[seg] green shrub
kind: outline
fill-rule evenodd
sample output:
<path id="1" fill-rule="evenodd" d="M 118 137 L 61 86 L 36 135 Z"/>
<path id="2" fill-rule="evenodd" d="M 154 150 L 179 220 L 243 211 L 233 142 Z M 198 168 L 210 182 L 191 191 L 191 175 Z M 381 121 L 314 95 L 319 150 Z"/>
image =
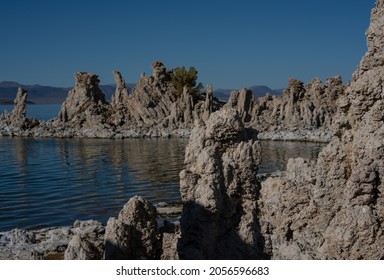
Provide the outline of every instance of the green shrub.
<path id="1" fill-rule="evenodd" d="M 196 94 L 200 92 L 200 91 L 203 87 L 201 83 L 197 84 L 196 86 L 198 75 L 197 77 L 198 72 L 194 67 L 190 67 L 188 72 L 184 66 L 182 67 L 178 67 L 173 69 L 169 71 L 171 81 L 173 84 L 178 94 L 178 95 L 182 95 L 184 86 L 188 87 L 191 94 Z"/>

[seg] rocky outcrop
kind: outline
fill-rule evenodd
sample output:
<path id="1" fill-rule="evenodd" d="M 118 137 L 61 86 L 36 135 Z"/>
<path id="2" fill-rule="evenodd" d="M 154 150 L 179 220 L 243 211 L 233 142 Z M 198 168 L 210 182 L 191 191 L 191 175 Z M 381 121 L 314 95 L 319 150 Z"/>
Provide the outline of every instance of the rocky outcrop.
<path id="1" fill-rule="evenodd" d="M 120 212 L 117 218 L 109 218 L 106 228 L 105 241 L 105 259 L 160 259 L 161 248 L 160 237 L 156 221 L 157 213 L 156 208 L 150 203 L 141 197 L 136 196 L 131 198 Z"/>
<path id="2" fill-rule="evenodd" d="M 76 221 L 72 227 L 67 227 L 49 228 L 26 231 L 28 230 L 15 229 L 8 232 L 0 232 L 0 259 L 15 260 L 48 259 L 64 259 L 64 253 L 73 237 L 76 236 L 87 240 L 93 244 L 98 244 L 97 240 L 101 236 L 105 230 L 101 223 L 90 220 L 88 221 Z M 77 249 L 78 254 L 76 256 L 81 259 L 91 259 L 85 257 L 83 252 Z M 66 259 L 73 258 L 73 252 L 69 252 Z"/>
<path id="3" fill-rule="evenodd" d="M 124 80 L 120 72 L 115 70 L 115 71 L 111 72 L 113 73 L 116 84 L 116 89 L 115 93 L 112 97 L 111 105 L 116 108 L 123 107 L 126 105 L 129 93 Z"/>
<path id="4" fill-rule="evenodd" d="M 16 126 L 23 127 L 26 121 L 26 107 L 27 95 L 27 91 L 20 87 L 18 90 L 16 97 L 14 101 L 14 108 L 11 114 L 11 117 L 12 121 Z"/>
<path id="5" fill-rule="evenodd" d="M 212 95 L 212 91 L 206 94 L 186 88 L 182 94 L 176 91 L 169 73 L 162 62 L 155 61 L 152 65 L 153 74 L 147 77 L 143 74 L 130 94 L 126 88 L 124 80 L 119 71 L 112 71 L 116 82 L 116 90 L 112 98 L 111 105 L 107 103 L 103 94 L 99 87 L 98 75 L 82 72 L 75 73 L 75 87 L 69 91 L 67 99 L 62 105 L 57 119 L 30 125 L 25 125 L 17 129 L 10 125 L 9 119 L 14 119 L 18 124 L 20 118 L 9 114 L 9 118 L 2 116 L 0 120 L 3 125 L 0 128 L 0 135 L 11 135 L 45 137 L 74 137 L 107 138 L 146 137 L 154 137 L 175 135 L 180 136 L 189 136 L 191 128 L 196 120 L 207 119 L 211 113 L 223 106 Z"/>
<path id="6" fill-rule="evenodd" d="M 163 63 L 158 61 L 154 61 L 151 66 L 152 66 L 152 68 L 153 72 L 151 81 L 155 83 L 162 82 L 163 82 L 166 80 L 168 80 L 168 74 L 166 68 Z"/>
<path id="7" fill-rule="evenodd" d="M 251 125 L 260 131 L 292 131 L 300 129 L 313 129 L 324 128 L 330 130 L 336 111 L 336 100 L 344 92 L 344 87 L 340 76 L 336 76 L 328 79 L 327 83 L 323 84 L 319 79 L 312 80 L 309 84 L 305 85 L 300 81 L 295 79 L 288 80 L 288 86 L 284 91 L 283 96 L 275 96 L 267 95 L 256 100 L 253 107 Z"/>
<path id="8" fill-rule="evenodd" d="M 8 113 L 3 114 L 0 118 L 0 123 L 2 127 L 7 128 L 14 129 L 17 131 L 33 128 L 39 124 L 38 120 L 32 119 L 26 117 L 26 111 L 27 97 L 28 95 L 26 90 L 19 86 L 14 102 L 14 107 L 12 111 Z"/>
<path id="9" fill-rule="evenodd" d="M 178 247 L 180 259 L 257 259 L 263 257 L 263 243 L 257 219 L 258 182 L 255 175 L 260 162 L 260 147 L 253 130 L 245 129 L 241 118 L 236 110 L 230 108 L 226 108 L 212 114 L 207 123 L 200 123 L 193 129 L 189 144 L 186 149 L 185 168 L 180 174 L 180 184 L 181 194 L 184 205 L 181 221 L 181 236 Z"/>
<path id="10" fill-rule="evenodd" d="M 257 130 L 260 134 L 260 139 L 275 140 L 289 140 L 312 141 L 329 142 L 332 135 L 331 128 L 336 112 L 336 101 L 338 97 L 343 95 L 345 87 L 342 83 L 340 75 L 328 79 L 327 83 L 323 84 L 319 79 L 315 79 L 305 86 L 301 81 L 294 79 L 289 79 L 288 86 L 284 91 L 283 96 L 273 96 L 269 94 L 259 98 L 254 97 L 252 91 L 245 89 L 231 92 L 230 98 L 225 106 L 236 109 L 241 117 L 246 126 Z"/>
<path id="11" fill-rule="evenodd" d="M 308 162 L 302 159 L 291 160 L 287 168 L 286 176 L 267 180 L 262 186 L 259 202 L 261 206 L 260 221 L 267 248 L 274 259 L 380 259 L 384 254 L 384 234 L 383 230 L 384 204 L 383 193 L 384 159 L 384 96 L 382 82 L 384 71 L 384 0 L 378 0 L 372 12 L 370 26 L 367 32 L 368 50 L 353 76 L 350 84 L 336 102 L 338 106 L 333 128 L 336 136 L 320 154 L 317 162 Z"/>
<path id="12" fill-rule="evenodd" d="M 180 226 L 177 222 L 176 224 L 168 222 L 166 219 L 164 222 L 164 226 L 160 228 L 162 245 L 162 249 L 160 259 L 163 260 L 179 260 L 178 245 L 179 240 L 181 235 L 180 228 Z"/>
<path id="13" fill-rule="evenodd" d="M 249 122 L 251 119 L 251 115 L 252 107 L 254 102 L 253 95 L 252 91 L 248 90 L 244 88 L 239 91 L 233 91 L 231 94 L 226 106 L 236 109 L 240 116 L 243 122 Z"/>
<path id="14" fill-rule="evenodd" d="M 108 127 L 106 123 L 109 107 L 102 92 L 98 86 L 99 80 L 97 75 L 83 72 L 78 72 L 74 75 L 76 83 L 74 88 L 68 92 L 68 97 L 62 105 L 58 117 L 56 126 L 61 127 L 70 131 L 76 131 L 72 134 L 85 134 L 89 131 L 94 132 L 95 137 L 102 135 Z"/>
<path id="15" fill-rule="evenodd" d="M 125 84 L 125 82 L 121 75 L 120 71 L 113 71 L 114 78 L 116 82 L 116 88 L 115 93 L 112 97 L 111 106 L 110 111 L 111 111 L 110 115 L 108 122 L 116 126 L 121 126 L 129 122 L 128 118 L 129 114 L 128 107 L 127 109 L 129 92 Z"/>
<path id="16" fill-rule="evenodd" d="M 116 82 L 116 91 L 112 98 L 111 104 L 106 103 L 104 97 L 98 87 L 98 79 L 96 75 L 84 73 L 76 73 L 76 86 L 70 93 L 59 114 L 59 118 L 65 125 L 64 129 L 68 130 L 67 122 L 84 134 L 89 135 L 89 130 L 94 131 L 96 137 L 114 137 L 118 138 L 148 136 L 166 136 L 179 133 L 178 131 L 191 129 L 195 120 L 203 119 L 203 113 L 208 114 L 219 107 L 219 103 L 212 98 L 204 98 L 204 95 L 193 93 L 186 89 L 182 95 L 178 93 L 172 83 L 168 72 L 163 63 L 156 61 L 152 63 L 153 74 L 147 77 L 143 74 L 130 95 L 121 74 L 117 71 L 113 72 Z"/>
<path id="17" fill-rule="evenodd" d="M 112 259 L 178 259 L 177 243 L 180 236 L 180 228 L 177 222 L 168 222 L 166 219 L 181 215 L 181 203 L 172 204 L 166 203 L 159 203 L 156 208 L 142 197 L 133 197 L 127 203 L 116 218 L 110 218 L 106 226 L 97 221 L 91 220 L 74 222 L 73 226 L 30 230 L 14 229 L 7 232 L 0 232 L 0 260 L 26 260 L 39 259 L 91 260 Z M 157 215 L 161 216 L 164 221 L 164 225 L 160 227 L 157 223 Z"/>
<path id="18" fill-rule="evenodd" d="M 130 114 L 130 123 L 124 129 L 139 128 L 143 130 L 151 131 L 150 133 L 158 136 L 171 134 L 176 131 L 186 129 L 191 129 L 195 121 L 205 118 L 212 112 L 216 110 L 221 106 L 217 100 L 212 98 L 212 91 L 204 95 L 191 92 L 186 86 L 182 94 L 178 93 L 170 80 L 168 72 L 163 64 L 155 61 L 152 65 L 153 74 L 149 77 L 142 76 L 133 91 L 128 101 L 128 106 Z"/>
<path id="19" fill-rule="evenodd" d="M 98 76 L 94 74 L 81 72 L 75 73 L 75 87 L 69 91 L 68 96 L 62 106 L 57 119 L 45 122 L 22 122 L 23 117 L 10 115 L 7 119 L 1 118 L 3 125 L 0 129 L 1 135 L 12 135 L 46 137 L 68 137 L 111 138 L 176 136 L 189 136 L 195 121 L 207 121 L 210 115 L 225 105 L 213 97 L 212 85 L 208 85 L 207 91 L 202 93 L 185 87 L 183 92 L 178 92 L 173 84 L 170 73 L 162 62 L 154 61 L 152 65 L 152 75 L 147 77 L 143 74 L 130 94 L 120 72 L 112 71 L 117 85 L 110 105 L 106 101 L 104 95 L 100 89 Z M 329 141 L 328 132 L 334 116 L 336 106 L 335 100 L 341 95 L 344 90 L 340 77 L 329 78 L 327 84 L 323 84 L 317 79 L 305 86 L 298 80 L 290 79 L 283 96 L 267 96 L 256 99 L 250 90 L 244 89 L 232 92 L 226 106 L 237 110 L 243 122 L 249 127 L 256 129 L 261 132 L 264 139 L 277 139 L 288 140 L 284 135 L 293 133 L 293 139 L 306 140 L 312 140 L 324 136 L 320 141 Z M 14 119 L 15 126 L 10 125 L 10 119 Z"/>
<path id="20" fill-rule="evenodd" d="M 100 115 L 104 109 L 103 107 L 106 103 L 105 97 L 98 85 L 100 81 L 99 80 L 97 75 L 83 72 L 78 72 L 74 75 L 76 83 L 74 88 L 69 92 L 66 100 L 63 104 L 59 113 L 58 119 L 63 123 L 70 122 L 75 124 L 81 126 L 88 121 L 87 116 Z"/>
<path id="21" fill-rule="evenodd" d="M 212 86 L 210 83 L 207 87 L 205 102 L 204 107 L 204 111 L 202 119 L 203 121 L 207 121 L 214 110 L 213 104 L 214 106 L 213 97 L 213 91 Z"/>
<path id="22" fill-rule="evenodd" d="M 69 242 L 64 255 L 64 260 L 98 260 L 102 259 L 104 250 L 104 241 L 105 227 L 99 222 L 90 220 L 88 221 L 76 221 L 73 226 L 74 230 L 73 231 L 74 235 Z"/>

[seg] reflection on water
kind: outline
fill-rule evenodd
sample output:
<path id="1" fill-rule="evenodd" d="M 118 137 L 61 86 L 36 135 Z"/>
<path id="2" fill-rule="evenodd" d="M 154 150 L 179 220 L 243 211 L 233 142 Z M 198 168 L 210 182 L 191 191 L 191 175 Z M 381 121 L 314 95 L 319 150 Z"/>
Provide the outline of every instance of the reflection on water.
<path id="1" fill-rule="evenodd" d="M 26 111 L 27 109 L 26 116 L 29 118 L 34 118 L 41 121 L 46 121 L 57 117 L 61 107 L 61 104 L 27 104 L 27 106 Z M 14 105 L 0 105 L 0 114 L 4 113 L 5 112 L 10 112 L 14 109 Z"/>
<path id="2" fill-rule="evenodd" d="M 261 165 L 259 169 L 259 173 L 267 173 L 279 171 L 284 171 L 289 158 L 295 158 L 300 157 L 308 159 L 314 159 L 318 157 L 319 152 L 327 145 L 323 143 L 299 142 L 277 141 L 260 141 L 262 149 L 262 161 Z"/>
<path id="3" fill-rule="evenodd" d="M 179 173 L 183 166 L 185 145 L 188 139 L 130 139 L 120 140 L 98 139 L 40 139 L 0 137 L 0 231 L 8 230 L 18 227 L 27 229 L 37 227 L 64 225 L 70 225 L 77 219 L 95 219 L 105 223 L 109 217 L 116 216 L 128 199 L 134 195 L 144 196 L 152 202 L 180 200 L 179 185 Z M 259 173 L 271 172 L 284 169 L 288 158 L 300 156 L 305 157 L 315 157 L 323 145 L 310 143 L 262 141 L 262 164 Z"/>
<path id="4" fill-rule="evenodd" d="M 186 139 L 156 139 L 146 140 L 142 139 L 112 140 L 90 139 L 37 139 L 0 137 L 0 174 L 1 178 L 0 187 L 0 231 L 18 227 L 25 228 L 38 227 L 50 225 L 66 225 L 71 224 L 77 219 L 95 219 L 105 222 L 111 216 L 115 216 L 128 199 L 134 195 L 141 195 L 149 199 L 153 202 L 167 201 L 179 199 L 178 175 L 183 164 Z"/>

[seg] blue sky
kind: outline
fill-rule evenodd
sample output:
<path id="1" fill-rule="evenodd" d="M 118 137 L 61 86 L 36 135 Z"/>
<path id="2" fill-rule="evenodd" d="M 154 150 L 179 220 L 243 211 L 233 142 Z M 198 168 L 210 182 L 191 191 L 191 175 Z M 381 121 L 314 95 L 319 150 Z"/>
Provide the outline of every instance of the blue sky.
<path id="1" fill-rule="evenodd" d="M 212 83 L 214 88 L 239 88 L 263 84 L 275 89 L 285 87 L 290 76 L 307 82 L 316 77 L 323 79 L 340 74 L 345 82 L 349 80 L 366 49 L 365 32 L 369 24 L 370 12 L 375 0 L 273 0 L 238 0 L 234 1 L 220 0 L 195 0 L 191 1 L 173 0 L 153 0 L 65 1 L 27 1 L 7 0 L 0 3 L 0 81 L 15 81 L 25 84 L 37 84 L 59 86 L 70 86 L 74 85 L 73 72 L 84 71 L 98 74 L 102 84 L 114 83 L 111 71 L 119 69 L 127 82 L 137 82 L 141 72 L 151 73 L 150 63 L 154 60 L 161 60 L 167 68 L 195 66 L 199 72 L 199 81 L 205 84 Z"/>

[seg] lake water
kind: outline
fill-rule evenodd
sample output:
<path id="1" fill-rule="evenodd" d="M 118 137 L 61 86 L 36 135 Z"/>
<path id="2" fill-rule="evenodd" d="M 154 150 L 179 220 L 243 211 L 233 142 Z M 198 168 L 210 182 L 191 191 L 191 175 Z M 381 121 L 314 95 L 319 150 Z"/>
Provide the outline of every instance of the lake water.
<path id="1" fill-rule="evenodd" d="M 28 104 L 27 107 L 27 117 L 30 118 L 35 118 L 39 120 L 46 120 L 44 121 L 57 117 L 61 107 L 61 104 L 32 104 Z M 6 111 L 9 112 L 13 111 L 14 106 L 12 105 L 0 105 L 0 114 Z"/>
<path id="2" fill-rule="evenodd" d="M 179 185 L 179 173 L 183 167 L 184 151 L 188 139 L 126 139 L 122 140 L 98 139 L 42 139 L 11 137 L 0 137 L 0 232 L 16 228 L 28 229 L 52 226 L 70 225 L 76 220 L 96 219 L 104 223 L 112 216 L 116 216 L 128 199 L 135 195 L 142 195 L 154 203 L 180 200 Z M 284 170 L 288 159 L 294 157 L 314 158 L 325 144 L 312 143 L 261 141 L 262 149 L 262 162 L 259 173 L 265 173 Z M 45 107 L 40 107 L 41 114 L 46 120 L 56 116 L 60 106 L 49 105 L 50 111 Z M 29 105 L 37 109 L 39 105 Z"/>
<path id="3" fill-rule="evenodd" d="M 179 173 L 183 166 L 186 139 L 126 139 L 122 140 L 84 139 L 40 139 L 0 137 L 0 232 L 17 227 L 27 229 L 71 224 L 77 219 L 95 219 L 105 223 L 109 217 L 116 215 L 129 198 L 135 195 L 144 196 L 153 203 L 180 200 L 179 187 Z M 323 145 L 312 143 L 262 141 L 262 165 L 259 173 L 283 170 L 289 157 L 296 156 L 315 157 Z"/>

